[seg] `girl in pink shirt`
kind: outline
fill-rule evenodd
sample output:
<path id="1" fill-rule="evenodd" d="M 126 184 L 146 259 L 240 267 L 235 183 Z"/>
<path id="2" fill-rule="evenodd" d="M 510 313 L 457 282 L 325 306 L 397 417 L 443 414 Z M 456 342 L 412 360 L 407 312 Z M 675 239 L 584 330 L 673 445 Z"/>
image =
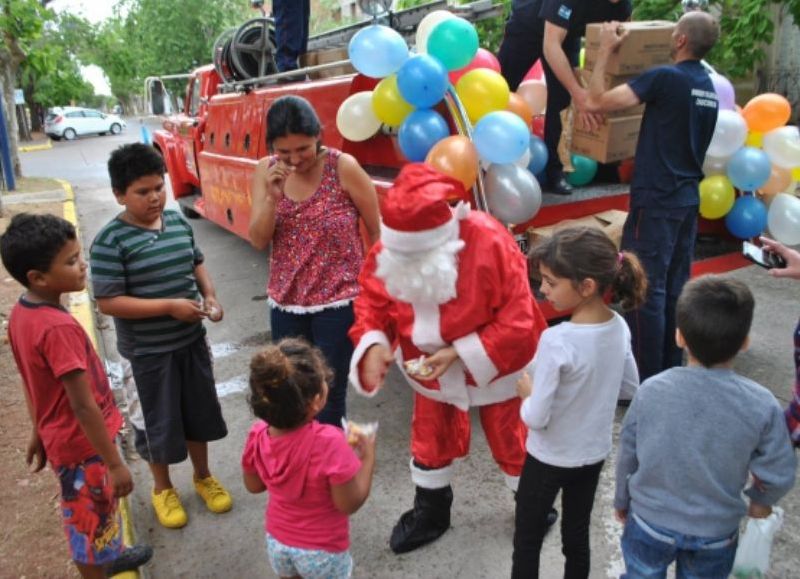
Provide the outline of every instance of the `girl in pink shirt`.
<path id="1" fill-rule="evenodd" d="M 265 524 L 268 557 L 274 570 L 280 577 L 325 578 L 350 578 L 353 563 L 349 551 L 349 515 L 357 511 L 369 496 L 374 468 L 375 452 L 375 437 L 358 434 L 352 449 L 341 429 L 317 422 L 314 418 L 325 405 L 331 373 L 319 351 L 301 339 L 288 338 L 269 346 L 251 358 L 249 404 L 258 420 L 252 427 L 245 444 L 242 460 L 244 486 L 253 494 L 269 490 Z"/>

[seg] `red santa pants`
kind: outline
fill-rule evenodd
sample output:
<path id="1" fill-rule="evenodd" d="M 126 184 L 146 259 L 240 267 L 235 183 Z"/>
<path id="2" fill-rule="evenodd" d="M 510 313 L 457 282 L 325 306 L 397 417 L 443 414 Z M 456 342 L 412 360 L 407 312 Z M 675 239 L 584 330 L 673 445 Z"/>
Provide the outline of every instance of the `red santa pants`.
<path id="1" fill-rule="evenodd" d="M 470 419 L 469 414 L 450 404 L 434 401 L 415 392 L 414 408 L 412 420 L 411 451 L 415 464 L 431 469 L 439 469 L 449 466 L 455 459 L 464 457 L 469 453 L 470 433 Z M 502 402 L 478 407 L 481 424 L 487 439 L 492 455 L 503 472 L 511 477 L 518 477 L 521 473 L 526 454 L 525 443 L 527 430 L 520 417 L 521 400 L 517 397 Z"/>

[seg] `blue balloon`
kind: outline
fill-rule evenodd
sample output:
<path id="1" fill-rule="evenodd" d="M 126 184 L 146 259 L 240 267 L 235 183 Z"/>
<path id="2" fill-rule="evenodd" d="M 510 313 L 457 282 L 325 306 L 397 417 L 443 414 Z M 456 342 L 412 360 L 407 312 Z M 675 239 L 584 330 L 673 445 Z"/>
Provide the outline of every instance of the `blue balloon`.
<path id="1" fill-rule="evenodd" d="M 354 68 L 360 73 L 366 76 L 376 78 L 383 78 L 399 70 L 409 55 L 407 44 L 401 35 L 396 31 L 386 26 L 378 25 L 371 25 L 360 30 L 351 38 L 348 48 L 348 54 Z"/>
<path id="2" fill-rule="evenodd" d="M 748 239 L 759 235 L 763 232 L 767 225 L 768 219 L 768 212 L 764 203 L 760 200 L 750 195 L 746 195 L 738 198 L 735 202 L 733 207 L 725 217 L 725 221 L 727 228 L 731 234 L 740 239 Z"/>
<path id="3" fill-rule="evenodd" d="M 530 132 L 528 126 L 519 116 L 507 111 L 496 111 L 487 114 L 480 119 L 474 128 L 473 141 L 481 158 L 491 163 L 502 164 L 512 163 L 521 157 L 530 144 Z"/>
<path id="4" fill-rule="evenodd" d="M 447 70 L 438 60 L 426 54 L 409 57 L 397 73 L 397 83 L 400 94 L 408 102 L 418 108 L 429 108 L 441 101 L 445 94 L 449 81 Z"/>
<path id="5" fill-rule="evenodd" d="M 742 147 L 732 156 L 727 165 L 727 176 L 735 187 L 743 191 L 753 191 L 761 187 L 767 182 L 771 174 L 771 162 L 769 157 L 763 150 L 752 147 Z"/>
<path id="6" fill-rule="evenodd" d="M 535 135 L 531 135 L 529 147 L 530 159 L 528 166 L 529 171 L 535 175 L 537 175 L 545 169 L 549 157 L 547 147 L 542 139 Z"/>
<path id="7" fill-rule="evenodd" d="M 438 113 L 429 109 L 419 109 L 409 114 L 400 126 L 398 136 L 398 143 L 403 154 L 410 162 L 423 162 L 431 148 L 439 141 L 449 135 L 449 127 L 444 118 Z"/>

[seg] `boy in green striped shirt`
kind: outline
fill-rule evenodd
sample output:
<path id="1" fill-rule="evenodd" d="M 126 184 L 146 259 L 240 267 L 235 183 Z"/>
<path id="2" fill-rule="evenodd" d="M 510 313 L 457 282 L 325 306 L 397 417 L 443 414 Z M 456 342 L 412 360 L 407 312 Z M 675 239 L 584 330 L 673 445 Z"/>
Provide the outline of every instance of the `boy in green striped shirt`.
<path id="1" fill-rule="evenodd" d="M 166 198 L 163 159 L 153 147 L 139 143 L 121 146 L 111 154 L 108 166 L 114 196 L 125 209 L 101 229 L 92 243 L 90 258 L 93 291 L 100 311 L 115 318 L 118 353 L 130 361 L 144 420 L 134 426 L 136 450 L 148 462 L 154 481 L 152 501 L 159 523 L 168 528 L 183 528 L 188 518 L 170 478 L 169 466 L 190 457 L 194 468 L 194 487 L 212 512 L 221 513 L 231 509 L 231 496 L 209 471 L 207 442 L 226 437 L 227 431 L 217 396 L 203 318 L 220 321 L 223 311 L 216 298 L 214 287 L 190 227 L 178 212 L 164 209 Z"/>

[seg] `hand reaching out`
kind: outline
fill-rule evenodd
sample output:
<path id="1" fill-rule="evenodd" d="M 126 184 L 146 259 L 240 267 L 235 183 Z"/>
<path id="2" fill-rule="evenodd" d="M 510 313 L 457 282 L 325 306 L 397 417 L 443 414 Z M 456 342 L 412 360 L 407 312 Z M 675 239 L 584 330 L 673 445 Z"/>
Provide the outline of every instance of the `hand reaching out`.
<path id="1" fill-rule="evenodd" d="M 517 384 L 517 393 L 520 398 L 524 400 L 530 396 L 532 392 L 533 388 L 532 382 L 527 372 L 523 372 L 523 376 L 518 379 Z"/>
<path id="2" fill-rule="evenodd" d="M 769 270 L 769 274 L 774 277 L 782 277 L 796 279 L 800 280 L 800 252 L 790 248 L 781 243 L 763 236 L 760 239 L 764 247 L 770 251 L 779 255 L 786 260 L 787 267 L 783 268 L 773 268 Z"/>

